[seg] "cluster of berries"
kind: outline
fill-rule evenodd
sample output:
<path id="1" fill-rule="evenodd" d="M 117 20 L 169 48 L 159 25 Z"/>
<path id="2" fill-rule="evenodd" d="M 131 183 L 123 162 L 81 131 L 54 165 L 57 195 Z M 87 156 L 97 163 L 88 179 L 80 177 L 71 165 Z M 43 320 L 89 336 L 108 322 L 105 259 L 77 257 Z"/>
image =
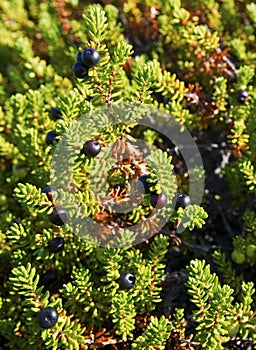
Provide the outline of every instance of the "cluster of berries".
<path id="1" fill-rule="evenodd" d="M 64 225 L 68 220 L 68 215 L 65 209 L 61 207 L 55 206 L 52 213 L 49 216 L 50 221 L 54 224 L 60 226 Z M 100 143 L 96 140 L 89 140 L 84 143 L 81 153 L 91 157 L 98 155 L 101 149 Z M 59 140 L 59 135 L 54 131 L 52 131 L 47 133 L 46 138 L 46 143 L 49 145 L 54 143 L 54 141 L 58 142 Z M 50 187 L 46 187 L 41 191 L 46 194 L 49 200 L 52 201 L 54 196 L 57 199 L 58 195 L 57 191 L 53 188 L 49 186 Z"/>
<path id="2" fill-rule="evenodd" d="M 84 145 L 82 151 L 82 153 L 86 154 L 90 156 L 95 156 L 99 153 L 101 148 L 100 145 L 97 140 L 88 140 Z M 47 145 L 53 145 L 54 143 L 59 141 L 59 136 L 57 132 L 55 131 L 50 131 L 46 134 L 45 141 Z M 55 107 L 57 108 L 52 108 L 50 112 L 51 117 L 53 120 L 57 120 L 61 117 L 62 113 L 60 109 L 60 108 Z"/>
<path id="3" fill-rule="evenodd" d="M 246 259 L 255 259 L 256 257 L 256 245 L 252 243 L 250 243 L 243 249 L 240 247 L 234 249 L 231 255 L 232 260 L 236 263 L 238 264 L 242 264 L 248 260 Z"/>
<path id="4" fill-rule="evenodd" d="M 72 68 L 74 73 L 77 78 L 83 79 L 88 77 L 88 72 L 89 68 L 98 64 L 100 57 L 98 51 L 92 48 L 86 48 L 76 54 L 76 58 L 77 62 L 73 64 Z M 53 327 L 57 322 L 58 318 L 58 314 L 55 308 L 51 307 L 45 307 L 38 314 L 38 322 L 41 327 L 47 329 Z M 64 208 L 55 206 L 52 213 L 49 216 L 50 221 L 57 226 L 63 226 L 68 220 L 68 214 Z M 83 145 L 82 153 L 89 156 L 95 156 L 101 151 L 101 146 L 97 140 L 89 140 Z M 129 290 L 135 285 L 136 277 L 129 272 L 125 271 L 120 275 L 119 284 L 121 288 Z M 164 193 L 159 194 L 152 192 L 150 196 L 150 202 L 153 207 L 162 208 L 168 204 L 168 199 Z M 146 181 L 150 178 L 150 174 L 145 174 L 138 179 L 137 188 L 142 194 L 150 194 L 150 186 L 157 184 Z M 49 242 L 49 249 L 53 252 L 60 252 L 64 247 L 64 239 L 61 237 L 56 237 Z M 176 208 L 181 207 L 185 208 L 187 205 L 191 204 L 189 196 L 181 194 L 178 194 L 176 198 Z M 59 135 L 54 131 L 49 131 L 46 136 L 46 142 L 48 146 L 59 141 Z M 56 190 L 51 187 L 46 187 L 41 191 L 46 194 L 49 200 L 53 202 L 53 198 L 57 198 L 58 194 Z M 61 116 L 61 112 L 59 108 L 53 108 L 51 112 L 53 119 L 57 119 Z"/>
<path id="5" fill-rule="evenodd" d="M 52 307 L 45 307 L 37 314 L 38 322 L 41 327 L 45 329 L 51 328 L 58 322 L 58 314 L 56 309 Z M 66 223 L 68 219 L 67 211 L 61 207 L 55 207 L 53 211 L 49 216 L 50 221 L 55 224 L 60 226 Z M 127 270 L 120 275 L 119 282 L 120 288 L 128 290 L 134 287 L 137 278 Z M 84 145 L 82 152 L 90 156 L 96 156 L 100 151 L 101 147 L 97 140 L 89 140 Z M 137 183 L 137 189 L 142 193 L 150 194 L 150 186 L 157 184 L 146 181 L 150 178 L 150 174 L 145 174 L 140 176 Z M 163 207 L 168 203 L 167 197 L 163 194 L 157 194 L 153 191 L 150 196 L 150 202 L 152 206 Z M 64 239 L 61 237 L 56 237 L 48 243 L 49 249 L 53 252 L 60 252 L 64 247 Z M 177 194 L 176 199 L 176 209 L 180 207 L 184 208 L 190 204 L 191 204 L 190 197 L 184 194 Z M 45 193 L 50 201 L 52 201 L 58 197 L 58 192 L 50 186 L 43 188 L 42 193 Z"/>
<path id="6" fill-rule="evenodd" d="M 90 48 L 85 48 L 81 51 L 78 51 L 76 58 L 77 62 L 74 63 L 72 67 L 74 74 L 77 78 L 84 79 L 88 77 L 88 72 L 90 67 L 95 66 L 97 65 L 100 59 L 100 57 L 99 53 L 96 49 Z"/>
<path id="7" fill-rule="evenodd" d="M 52 213 L 49 216 L 50 221 L 57 226 L 61 226 L 65 224 L 68 220 L 68 215 L 65 209 L 61 207 L 55 206 Z M 84 143 L 81 153 L 92 157 L 96 156 L 101 150 L 101 146 L 97 140 L 89 140 Z M 47 145 L 53 145 L 59 141 L 59 134 L 55 131 L 50 131 L 46 134 L 45 141 Z M 54 188 L 50 187 L 46 187 L 41 191 L 46 194 L 49 200 L 52 201 L 53 197 L 58 198 L 58 193 Z M 60 108 L 51 108 L 50 115 L 53 120 L 57 120 L 61 117 L 62 113 Z"/>
<path id="8" fill-rule="evenodd" d="M 58 313 L 56 309 L 52 307 L 45 307 L 38 313 L 37 317 L 39 325 L 43 328 L 46 329 L 52 328 L 57 323 L 58 319 Z M 136 277 L 129 272 L 125 271 L 121 275 L 119 279 L 119 284 L 122 289 L 128 290 L 134 287 L 136 279 Z"/>
<path id="9" fill-rule="evenodd" d="M 140 176 L 137 183 L 137 189 L 140 193 L 145 194 L 150 194 L 150 203 L 153 207 L 157 207 L 159 209 L 164 207 L 168 204 L 168 200 L 167 196 L 163 193 L 158 194 L 155 192 L 150 192 L 150 187 L 156 185 L 156 182 L 148 182 L 148 179 L 150 179 L 150 175 L 149 174 L 145 174 L 141 176 Z M 176 202 L 175 209 L 177 209 L 180 207 L 184 208 L 191 204 L 191 201 L 189 196 L 185 194 L 177 194 L 176 197 Z"/>

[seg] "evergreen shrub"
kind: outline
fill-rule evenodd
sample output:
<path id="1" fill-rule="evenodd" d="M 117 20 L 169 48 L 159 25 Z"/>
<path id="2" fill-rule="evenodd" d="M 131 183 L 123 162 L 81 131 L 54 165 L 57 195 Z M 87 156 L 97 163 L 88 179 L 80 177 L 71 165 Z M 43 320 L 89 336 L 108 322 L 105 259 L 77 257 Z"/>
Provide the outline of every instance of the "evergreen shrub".
<path id="1" fill-rule="evenodd" d="M 256 261 L 256 78 L 256 4 L 251 0 L 188 0 L 121 0 L 105 1 L 51 0 L 0 0 L 0 168 L 0 349 L 40 349 L 133 349 L 143 350 L 192 349 L 253 349 L 256 344 L 256 301 L 255 297 Z"/>

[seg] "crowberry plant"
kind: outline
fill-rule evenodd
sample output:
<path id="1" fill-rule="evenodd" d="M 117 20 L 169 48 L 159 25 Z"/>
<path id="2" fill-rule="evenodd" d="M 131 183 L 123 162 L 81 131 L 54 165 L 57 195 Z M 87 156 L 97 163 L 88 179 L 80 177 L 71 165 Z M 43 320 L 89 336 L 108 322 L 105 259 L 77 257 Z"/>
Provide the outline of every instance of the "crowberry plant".
<path id="1" fill-rule="evenodd" d="M 59 251 L 63 250 L 64 246 L 64 239 L 61 237 L 56 237 L 50 241 L 48 245 L 50 250 L 53 252 L 61 252 Z"/>
<path id="2" fill-rule="evenodd" d="M 176 209 L 180 208 L 178 207 L 184 208 L 191 204 L 191 201 L 189 196 L 185 194 L 177 194 L 176 197 Z"/>
<path id="3" fill-rule="evenodd" d="M 75 76 L 78 78 L 83 79 L 88 77 L 88 67 L 87 67 L 81 62 L 75 62 L 72 66 L 73 71 Z"/>
<path id="4" fill-rule="evenodd" d="M 128 272 L 123 272 L 119 280 L 120 289 L 121 288 L 126 289 L 130 289 L 134 287 L 136 279 L 134 275 Z"/>
<path id="5" fill-rule="evenodd" d="M 146 180 L 150 179 L 150 175 L 148 174 L 144 174 L 139 177 L 136 186 L 138 191 L 145 194 L 150 193 L 150 187 L 156 185 L 156 182 L 150 182 Z"/>
<path id="6" fill-rule="evenodd" d="M 46 136 L 45 140 L 47 145 L 51 145 L 55 142 L 58 142 L 59 140 L 59 136 L 57 132 L 55 131 L 51 131 L 47 133 Z"/>
<path id="7" fill-rule="evenodd" d="M 68 220 L 68 215 L 65 209 L 61 207 L 55 207 L 52 212 L 53 213 L 49 214 L 49 218 L 52 223 L 58 226 L 61 226 L 65 224 Z"/>
<path id="8" fill-rule="evenodd" d="M 42 193 L 45 193 L 50 201 L 52 201 L 54 196 L 56 199 L 58 195 L 58 193 L 55 189 L 50 186 L 48 186 L 42 189 Z"/>
<path id="9" fill-rule="evenodd" d="M 86 48 L 82 51 L 81 56 L 81 60 L 85 66 L 89 67 L 91 66 L 95 66 L 99 63 L 100 57 L 99 53 L 96 49 L 90 48 Z"/>
<path id="10" fill-rule="evenodd" d="M 243 90 L 241 90 L 237 92 L 237 98 L 238 102 L 243 103 L 245 103 L 247 100 L 249 96 L 247 91 Z"/>
<path id="11" fill-rule="evenodd" d="M 168 203 L 168 199 L 164 193 L 159 194 L 155 193 L 152 193 L 150 197 L 150 202 L 153 207 L 161 208 L 165 207 Z"/>
<path id="12" fill-rule="evenodd" d="M 50 112 L 51 118 L 56 121 L 57 120 L 60 118 L 61 118 L 62 113 L 60 108 L 56 107 L 54 108 L 52 108 Z"/>
<path id="13" fill-rule="evenodd" d="M 98 141 L 96 140 L 89 140 L 87 141 L 86 141 L 83 147 L 83 153 L 90 156 L 94 156 L 98 155 L 101 149 L 101 147 Z"/>
<path id="14" fill-rule="evenodd" d="M 0 288 L 0 349 L 28 349 L 141 350 L 156 349 L 199 350 L 254 349 L 256 344 L 255 313 L 256 248 L 255 105 L 256 98 L 255 47 L 256 14 L 254 1 L 136 0 L 110 1 L 1 1 L 0 6 Z"/>
<path id="15" fill-rule="evenodd" d="M 48 307 L 44 308 L 39 312 L 37 317 L 38 319 L 39 324 L 42 328 L 47 329 L 51 328 L 57 323 L 58 319 L 58 314 L 55 308 L 51 307 Z"/>

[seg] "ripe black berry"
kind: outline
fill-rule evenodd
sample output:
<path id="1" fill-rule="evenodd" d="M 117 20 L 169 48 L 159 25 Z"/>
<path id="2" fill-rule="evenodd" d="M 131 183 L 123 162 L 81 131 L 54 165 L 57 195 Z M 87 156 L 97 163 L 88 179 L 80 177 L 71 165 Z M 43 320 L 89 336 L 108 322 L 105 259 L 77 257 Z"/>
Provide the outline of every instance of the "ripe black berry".
<path id="1" fill-rule="evenodd" d="M 57 323 L 58 319 L 58 314 L 55 308 L 51 307 L 46 307 L 39 312 L 37 316 L 39 324 L 42 328 L 48 329 L 51 328 Z"/>
<path id="2" fill-rule="evenodd" d="M 66 210 L 61 207 L 56 207 L 52 210 L 54 211 L 50 214 L 49 213 L 49 218 L 52 223 L 58 226 L 61 226 L 65 224 L 68 220 L 68 216 Z"/>
<path id="3" fill-rule="evenodd" d="M 57 108 L 52 108 L 50 112 L 51 117 L 53 120 L 57 120 L 61 117 L 62 113 L 60 109 L 60 108 L 55 107 Z"/>
<path id="4" fill-rule="evenodd" d="M 76 60 L 79 62 L 83 61 L 81 59 L 82 52 L 80 51 L 78 51 L 76 55 Z"/>
<path id="5" fill-rule="evenodd" d="M 46 187 L 42 190 L 42 193 L 45 193 L 50 201 L 52 201 L 53 197 L 53 195 L 56 199 L 58 194 L 57 190 L 56 190 L 50 186 L 48 186 Z"/>
<path id="6" fill-rule="evenodd" d="M 45 141 L 46 141 L 47 145 L 53 144 L 54 141 L 58 142 L 59 140 L 59 136 L 55 131 L 51 131 L 47 133 Z"/>
<path id="7" fill-rule="evenodd" d="M 90 102 L 94 97 L 92 96 L 87 96 L 86 100 Z"/>
<path id="8" fill-rule="evenodd" d="M 164 193 L 159 194 L 155 193 L 152 193 L 150 197 L 150 202 L 153 207 L 162 208 L 166 206 L 168 202 L 168 198 L 166 197 Z"/>
<path id="9" fill-rule="evenodd" d="M 55 253 L 55 252 L 59 252 L 64 249 L 64 239 L 61 237 L 56 237 L 50 241 L 48 245 L 50 250 Z"/>
<path id="10" fill-rule="evenodd" d="M 92 156 L 95 156 L 100 152 L 101 148 L 101 147 L 98 141 L 96 140 L 90 140 L 86 141 L 83 147 L 82 153 Z"/>
<path id="11" fill-rule="evenodd" d="M 237 92 L 237 96 L 236 94 L 238 102 L 243 103 L 245 103 L 247 100 L 249 96 L 247 91 L 245 90 L 240 90 Z"/>
<path id="12" fill-rule="evenodd" d="M 58 276 L 57 277 L 57 273 L 56 270 L 52 269 L 48 270 L 42 277 L 41 280 L 43 283 L 43 284 L 47 285 L 51 284 L 51 283 L 56 281 Z"/>
<path id="13" fill-rule="evenodd" d="M 140 193 L 145 194 L 150 193 L 150 187 L 156 185 L 156 182 L 152 183 L 150 183 L 146 180 L 150 178 L 150 176 L 149 174 L 145 174 L 141 176 L 138 179 L 136 186 L 137 189 Z"/>
<path id="14" fill-rule="evenodd" d="M 121 288 L 126 289 L 130 289 L 135 286 L 136 277 L 130 273 L 128 272 L 124 272 L 121 276 L 119 280 L 119 284 Z"/>
<path id="15" fill-rule="evenodd" d="M 81 57 L 81 59 L 85 66 L 89 66 L 88 67 L 97 65 L 100 59 L 100 57 L 99 52 L 95 49 L 91 48 L 87 48 L 83 50 Z"/>
<path id="16" fill-rule="evenodd" d="M 176 204 L 175 209 L 179 209 L 177 208 L 181 207 L 184 209 L 184 208 L 191 204 L 191 200 L 189 196 L 185 194 L 177 194 L 176 197 Z"/>
<path id="17" fill-rule="evenodd" d="M 76 77 L 81 79 L 89 77 L 88 76 L 88 68 L 81 62 L 78 62 L 74 63 L 72 67 L 74 74 Z"/>

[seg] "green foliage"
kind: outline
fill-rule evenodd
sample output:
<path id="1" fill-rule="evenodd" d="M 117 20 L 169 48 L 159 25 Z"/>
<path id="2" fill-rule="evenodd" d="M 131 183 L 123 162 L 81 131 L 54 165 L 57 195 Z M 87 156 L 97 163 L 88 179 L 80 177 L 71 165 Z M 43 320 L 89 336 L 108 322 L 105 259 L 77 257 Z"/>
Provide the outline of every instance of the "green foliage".
<path id="1" fill-rule="evenodd" d="M 229 328 L 237 319 L 238 325 L 236 332 L 240 331 L 242 338 L 247 333 L 251 332 L 252 337 L 255 337 L 255 329 L 250 324 L 250 318 L 254 313 L 251 307 L 252 301 L 251 295 L 254 293 L 253 282 L 242 283 L 241 290 L 239 294 L 240 303 L 234 303 L 233 290 L 227 284 L 221 285 L 216 274 L 210 272 L 210 265 L 206 265 L 204 260 L 193 260 L 187 268 L 188 272 L 188 279 L 186 284 L 188 288 L 188 292 L 191 297 L 191 301 L 195 304 L 196 308 L 194 312 L 194 320 L 200 324 L 196 327 L 197 333 L 195 339 L 199 341 L 203 348 L 210 349 L 224 349 L 223 343 L 227 342 L 233 335 L 234 329 Z M 240 326 L 241 330 L 239 331 Z"/>
<path id="2" fill-rule="evenodd" d="M 116 331 L 118 335 L 121 335 L 123 340 L 127 340 L 127 337 L 132 337 L 132 332 L 135 328 L 135 319 L 136 313 L 135 308 L 133 302 L 132 295 L 126 295 L 125 291 L 121 291 L 113 296 L 112 303 L 112 308 L 114 327 L 118 331 Z"/>
<path id="3" fill-rule="evenodd" d="M 249 191 L 254 191 L 256 186 L 256 173 L 253 165 L 250 160 L 244 160 L 240 162 L 239 166 L 240 170 L 244 176 L 245 182 L 245 183 L 248 187 Z"/>
<path id="4" fill-rule="evenodd" d="M 152 102 L 152 100 L 151 96 L 152 90 L 150 90 L 154 87 L 155 83 L 155 76 L 156 72 L 159 68 L 159 65 L 157 61 L 151 61 L 146 63 L 136 71 L 132 72 L 134 74 L 132 75 L 133 81 L 133 88 L 131 98 L 131 100 L 140 103 L 145 102 L 143 103 L 148 103 Z"/>
<path id="5" fill-rule="evenodd" d="M 256 265 L 255 164 L 256 145 L 255 130 L 256 100 L 255 77 L 255 3 L 248 1 L 185 1 L 162 1 L 134 0 L 93 2 L 75 1 L 12 1 L 0 0 L 0 226 L 0 342 L 3 349 L 100 349 L 111 346 L 122 349 L 227 349 L 236 338 L 256 344 L 255 313 L 255 287 L 250 278 Z M 185 130 L 197 134 L 213 128 L 224 136 L 231 155 L 229 163 L 220 168 L 231 189 L 234 208 L 243 215 L 244 228 L 235 229 L 229 254 L 222 249 L 215 249 L 210 259 L 195 250 L 188 252 L 181 243 L 185 235 L 189 236 L 192 247 L 218 241 L 223 232 L 207 230 L 213 222 L 207 209 L 193 203 L 185 208 L 173 209 L 175 193 L 195 191 L 188 182 L 200 183 L 205 174 L 202 168 L 187 169 L 181 153 L 158 132 L 140 124 L 148 114 L 162 133 L 176 122 L 181 132 Z M 179 301 L 179 306 L 168 305 L 171 311 L 162 310 L 167 289 L 176 290 L 168 285 L 168 271 L 173 271 L 187 265 L 187 290 L 192 302 Z M 85 47 L 98 49 L 100 56 L 99 65 L 89 68 L 88 79 L 76 79 L 71 68 L 76 59 L 77 52 Z M 50 329 L 41 329 L 37 320 L 38 311 L 47 306 L 55 307 L 59 314 L 58 322 Z M 56 205 L 65 207 L 70 219 L 66 225 L 56 227 L 48 218 Z M 80 152 L 88 139 L 97 139 L 101 146 L 101 152 L 94 158 Z M 150 172 L 150 193 L 140 196 L 135 190 L 137 178 Z M 165 193 L 169 204 L 161 210 L 153 210 L 150 200 L 151 192 Z M 118 279 L 125 270 L 137 277 L 134 287 L 128 290 L 121 290 Z M 56 237 L 64 238 L 64 248 L 58 252 L 49 250 L 49 242 Z M 59 193 L 50 201 L 41 190 L 48 185 L 54 185 Z M 45 138 L 48 131 L 57 131 L 60 140 L 52 145 L 46 145 Z M 244 102 L 239 101 L 236 93 L 245 89 L 250 97 Z M 50 109 L 58 107 L 62 113 L 56 121 Z M 165 113 L 165 119 L 157 121 L 158 109 Z M 53 281 L 47 281 L 48 272 L 55 272 Z M 142 139 L 146 146 L 141 147 L 137 139 Z M 167 228 L 159 227 L 162 222 L 167 223 Z M 135 192 L 137 200 L 130 199 Z M 180 237 L 180 230 L 187 230 Z"/>
<path id="6" fill-rule="evenodd" d="M 140 336 L 134 341 L 132 345 L 132 349 L 152 350 L 156 348 L 156 346 L 159 350 L 163 350 L 165 347 L 165 343 L 168 338 L 170 333 L 171 327 L 172 326 L 168 325 L 168 321 L 163 315 L 160 319 L 156 319 L 158 318 L 152 316 L 150 319 L 150 323 L 148 325 L 146 329 L 141 336 Z"/>
<path id="7" fill-rule="evenodd" d="M 45 213 L 43 212 L 51 213 L 52 211 L 52 204 L 48 199 L 46 194 L 45 193 L 41 193 L 41 190 L 32 185 L 19 183 L 15 189 L 14 196 L 19 202 L 24 204 L 29 207 L 37 209 L 38 213 Z"/>
<path id="8" fill-rule="evenodd" d="M 256 261 L 256 256 L 255 233 L 255 213 L 250 211 L 246 211 L 243 216 L 246 226 L 246 236 L 242 238 L 239 234 L 233 238 L 233 246 L 232 259 L 238 264 L 248 263 L 250 266 L 254 266 Z"/>
<path id="9" fill-rule="evenodd" d="M 217 265 L 218 269 L 221 273 L 222 278 L 225 283 L 230 285 L 233 290 L 234 290 L 235 294 L 239 293 L 241 290 L 241 286 L 243 277 L 240 275 L 241 276 L 236 276 L 236 274 L 232 266 L 231 262 L 226 260 L 226 255 L 222 252 L 219 250 L 215 250 L 212 256 L 214 260 L 214 263 Z"/>
<path id="10" fill-rule="evenodd" d="M 156 176 L 157 180 L 158 180 L 157 184 L 154 189 L 158 193 L 164 192 L 168 198 L 170 202 L 177 191 L 176 184 L 176 180 L 173 174 L 172 175 L 174 166 L 171 164 L 172 158 L 167 156 L 168 154 L 158 149 L 158 150 L 151 152 L 150 156 L 147 157 L 147 163 L 149 167 Z"/>
<path id="11" fill-rule="evenodd" d="M 182 212 L 181 222 L 184 227 L 188 227 L 190 229 L 188 230 L 192 230 L 196 227 L 200 228 L 205 224 L 205 220 L 208 216 L 208 214 L 204 211 L 205 210 L 197 205 L 190 205 L 184 209 L 184 212 L 180 207 L 178 211 L 181 213 Z"/>

